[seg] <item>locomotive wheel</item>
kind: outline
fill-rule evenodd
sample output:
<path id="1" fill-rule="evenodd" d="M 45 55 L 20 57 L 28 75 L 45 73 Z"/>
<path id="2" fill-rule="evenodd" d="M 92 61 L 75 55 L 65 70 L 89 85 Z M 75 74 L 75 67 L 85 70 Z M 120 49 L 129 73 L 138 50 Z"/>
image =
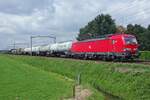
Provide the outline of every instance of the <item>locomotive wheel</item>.
<path id="1" fill-rule="evenodd" d="M 116 56 L 112 55 L 111 58 L 112 61 L 115 61 L 117 59 Z"/>
<path id="2" fill-rule="evenodd" d="M 107 59 L 106 56 L 103 56 L 102 59 L 104 61 L 108 60 Z"/>
<path id="3" fill-rule="evenodd" d="M 86 54 L 85 54 L 83 59 L 86 60 L 88 59 L 88 55 Z"/>

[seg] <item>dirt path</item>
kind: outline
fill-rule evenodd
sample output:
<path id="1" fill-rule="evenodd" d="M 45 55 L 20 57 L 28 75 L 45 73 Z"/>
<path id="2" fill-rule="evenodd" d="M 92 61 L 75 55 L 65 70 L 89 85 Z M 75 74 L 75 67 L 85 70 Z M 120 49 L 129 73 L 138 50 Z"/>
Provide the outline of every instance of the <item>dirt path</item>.
<path id="1" fill-rule="evenodd" d="M 76 86 L 75 89 L 75 100 L 86 100 L 86 98 L 90 96 L 92 94 L 90 90 L 88 89 L 83 89 L 83 87 L 81 86 Z"/>
<path id="2" fill-rule="evenodd" d="M 91 97 L 92 92 L 88 89 L 85 89 L 80 85 L 76 86 L 75 87 L 75 97 L 71 98 L 63 99 L 64 100 L 86 100 L 90 95 Z"/>

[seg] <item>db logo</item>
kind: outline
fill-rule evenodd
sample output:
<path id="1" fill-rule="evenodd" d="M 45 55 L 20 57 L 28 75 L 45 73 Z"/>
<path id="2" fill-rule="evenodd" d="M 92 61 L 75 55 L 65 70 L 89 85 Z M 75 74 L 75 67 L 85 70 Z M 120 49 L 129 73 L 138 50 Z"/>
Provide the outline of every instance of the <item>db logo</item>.
<path id="1" fill-rule="evenodd" d="M 91 49 L 91 46 L 89 44 L 89 49 Z"/>

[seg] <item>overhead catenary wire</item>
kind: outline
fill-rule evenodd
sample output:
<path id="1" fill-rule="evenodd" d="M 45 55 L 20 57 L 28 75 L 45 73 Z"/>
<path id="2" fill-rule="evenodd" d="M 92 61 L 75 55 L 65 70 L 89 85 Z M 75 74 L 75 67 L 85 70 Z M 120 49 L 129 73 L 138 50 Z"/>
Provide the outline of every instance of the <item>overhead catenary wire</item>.
<path id="1" fill-rule="evenodd" d="M 138 10 L 138 6 L 134 3 L 140 1 L 138 0 L 134 0 L 134 2 L 132 2 L 131 6 L 126 7 L 124 8 L 120 7 L 116 10 L 117 9 L 108 11 L 105 12 L 108 13 L 112 14 L 112 17 L 116 18 L 119 23 L 122 19 L 124 25 L 125 23 L 126 25 L 130 23 L 134 23 L 138 20 L 139 20 L 140 17 L 139 18 L 135 18 L 136 16 L 142 16 L 143 12 L 138 11 L 140 12 L 135 11 L 132 13 L 128 15 L 132 15 L 131 16 L 125 15 L 123 13 L 124 11 L 128 12 L 126 11 L 130 10 L 130 12 L 133 8 L 137 7 Z M 149 14 L 148 14 L 150 11 L 147 7 L 141 6 L 144 8 L 140 8 L 145 12 L 146 12 L 147 17 Z M 141 24 L 143 24 L 142 22 Z"/>

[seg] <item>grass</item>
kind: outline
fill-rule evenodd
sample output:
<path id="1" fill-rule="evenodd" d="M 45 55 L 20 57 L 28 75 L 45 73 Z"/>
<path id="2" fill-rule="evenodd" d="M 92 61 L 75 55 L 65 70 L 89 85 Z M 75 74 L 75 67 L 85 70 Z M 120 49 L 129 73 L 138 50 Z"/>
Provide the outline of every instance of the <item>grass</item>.
<path id="1" fill-rule="evenodd" d="M 93 95 L 88 99 L 93 100 L 100 100 L 100 98 L 103 100 L 104 98 L 102 95 L 95 90 L 96 89 L 98 88 L 108 93 L 119 97 L 120 98 L 128 100 L 149 100 L 150 98 L 150 77 L 149 79 L 150 73 L 150 65 L 134 64 L 129 63 L 127 64 L 119 63 L 105 62 L 85 61 L 76 60 L 59 58 L 53 58 L 39 57 L 21 56 L 5 55 L 1 55 L 3 56 L 13 60 L 19 62 L 19 66 L 22 63 L 31 67 L 26 67 L 28 68 L 32 67 L 33 68 L 46 72 L 55 73 L 73 79 L 75 79 L 78 74 L 81 73 L 81 77 L 82 81 L 81 80 L 82 85 L 86 85 L 93 88 L 94 92 Z"/>
<path id="2" fill-rule="evenodd" d="M 144 60 L 150 60 L 150 51 L 141 51 L 141 55 L 140 58 Z"/>
<path id="3" fill-rule="evenodd" d="M 73 82 L 65 80 L 65 78 L 57 74 L 50 72 L 45 71 L 38 68 L 38 65 L 37 67 L 33 67 L 33 66 L 27 63 L 23 63 L 23 62 L 17 60 L 16 57 L 12 57 L 3 55 L 0 55 L 0 100 L 58 100 L 62 97 L 70 96 L 73 94 L 71 94 Z"/>

